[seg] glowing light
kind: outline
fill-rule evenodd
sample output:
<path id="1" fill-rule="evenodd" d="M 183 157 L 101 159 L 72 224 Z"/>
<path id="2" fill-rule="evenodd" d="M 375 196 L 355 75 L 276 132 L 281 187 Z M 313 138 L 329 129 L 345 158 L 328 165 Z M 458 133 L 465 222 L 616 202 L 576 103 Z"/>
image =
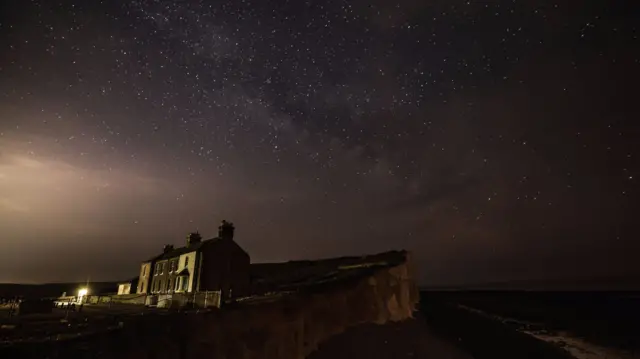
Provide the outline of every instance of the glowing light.
<path id="1" fill-rule="evenodd" d="M 87 295 L 88 293 L 88 289 L 86 288 L 82 288 L 78 290 L 78 297 L 83 297 Z"/>

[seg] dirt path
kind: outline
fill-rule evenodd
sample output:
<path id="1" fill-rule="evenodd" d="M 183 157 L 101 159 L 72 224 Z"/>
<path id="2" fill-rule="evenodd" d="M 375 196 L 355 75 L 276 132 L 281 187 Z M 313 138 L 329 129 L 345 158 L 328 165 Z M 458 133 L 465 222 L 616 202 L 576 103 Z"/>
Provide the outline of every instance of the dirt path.
<path id="1" fill-rule="evenodd" d="M 419 318 L 397 323 L 392 323 L 384 325 L 363 325 L 352 328 L 320 345 L 319 349 L 307 358 L 312 359 L 354 359 L 358 358 L 377 359 L 427 358 L 448 359 L 472 359 L 472 357 L 463 352 L 452 344 L 438 338 L 433 335 L 423 320 Z"/>

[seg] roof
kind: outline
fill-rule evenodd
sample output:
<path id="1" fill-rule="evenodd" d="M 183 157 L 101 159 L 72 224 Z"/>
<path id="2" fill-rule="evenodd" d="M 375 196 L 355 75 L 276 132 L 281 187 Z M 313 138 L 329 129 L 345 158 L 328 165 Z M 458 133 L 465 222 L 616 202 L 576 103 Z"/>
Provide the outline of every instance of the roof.
<path id="1" fill-rule="evenodd" d="M 189 246 L 185 246 L 177 248 L 165 253 L 162 253 L 149 259 L 144 263 L 155 261 L 165 260 L 177 257 L 184 254 L 196 251 L 203 247 L 204 245 L 209 243 L 213 243 L 219 240 L 219 238 L 211 238 L 213 239 L 204 240 L 193 244 Z"/>

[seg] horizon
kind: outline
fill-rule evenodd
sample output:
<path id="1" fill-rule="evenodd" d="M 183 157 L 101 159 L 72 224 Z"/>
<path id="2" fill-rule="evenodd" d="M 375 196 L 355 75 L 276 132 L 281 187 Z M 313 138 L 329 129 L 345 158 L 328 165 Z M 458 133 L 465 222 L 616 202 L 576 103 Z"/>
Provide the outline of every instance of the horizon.
<path id="1" fill-rule="evenodd" d="M 522 279 L 500 282 L 485 282 L 458 284 L 431 285 L 418 283 L 419 290 L 443 290 L 464 291 L 468 290 L 511 291 L 606 291 L 630 291 L 635 292 L 640 291 L 640 285 L 637 280 L 640 276 L 627 277 L 619 276 L 612 277 L 592 278 L 556 278 L 552 280 L 544 279 Z M 4 285 L 27 286 L 64 285 L 88 283 L 89 288 L 92 283 L 97 284 L 114 284 L 127 281 L 125 279 L 118 280 L 105 280 L 89 282 L 83 281 L 39 282 L 30 283 L 26 282 L 20 283 L 0 282 L 0 286 Z M 278 264 L 287 262 L 262 262 L 253 264 Z M 611 280 L 623 280 L 625 283 L 613 282 L 602 283 Z M 626 281 L 633 281 L 633 285 L 628 285 L 632 283 Z"/>
<path id="2" fill-rule="evenodd" d="M 542 291 L 548 290 L 553 291 L 575 291 L 589 290 L 602 291 L 640 291 L 640 275 L 634 274 L 622 274 L 607 276 L 591 277 L 555 278 L 551 279 L 539 278 L 519 279 L 502 281 L 486 282 L 464 283 L 456 283 L 436 285 L 417 283 L 419 290 L 490 290 L 525 291 L 529 290 Z M 0 282 L 0 285 L 54 285 L 77 284 L 86 283 L 107 284 L 123 282 L 128 279 L 120 279 L 111 279 L 96 281 L 72 281 L 50 282 L 24 282 L 18 283 L 4 282 Z M 315 261 L 340 258 L 340 257 L 326 258 L 304 259 L 286 261 L 270 262 L 263 262 L 251 263 L 252 265 L 269 264 L 281 264 L 298 261 Z M 611 289 L 606 289 L 602 287 L 614 287 Z M 586 286 L 581 289 L 575 286 Z M 564 285 L 566 289 L 558 287 Z M 546 289 L 541 287 L 552 287 Z"/>

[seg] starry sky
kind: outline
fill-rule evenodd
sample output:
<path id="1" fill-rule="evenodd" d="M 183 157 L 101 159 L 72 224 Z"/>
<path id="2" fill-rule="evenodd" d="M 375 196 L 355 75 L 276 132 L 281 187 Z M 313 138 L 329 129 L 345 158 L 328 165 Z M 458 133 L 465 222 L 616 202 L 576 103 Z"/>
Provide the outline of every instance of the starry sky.
<path id="1" fill-rule="evenodd" d="M 34 282 L 121 279 L 137 275 L 139 262 L 159 252 L 166 243 L 181 245 L 191 230 L 213 238 L 222 218 L 236 223 L 236 241 L 250 253 L 254 262 L 365 254 L 401 248 L 412 250 L 420 284 L 445 285 L 528 279 L 583 278 L 640 273 L 637 263 L 640 164 L 638 90 L 640 76 L 639 5 L 621 1 L 487 1 L 427 0 L 234 1 L 146 0 L 119 1 L 27 0 L 0 4 L 0 282 Z"/>

